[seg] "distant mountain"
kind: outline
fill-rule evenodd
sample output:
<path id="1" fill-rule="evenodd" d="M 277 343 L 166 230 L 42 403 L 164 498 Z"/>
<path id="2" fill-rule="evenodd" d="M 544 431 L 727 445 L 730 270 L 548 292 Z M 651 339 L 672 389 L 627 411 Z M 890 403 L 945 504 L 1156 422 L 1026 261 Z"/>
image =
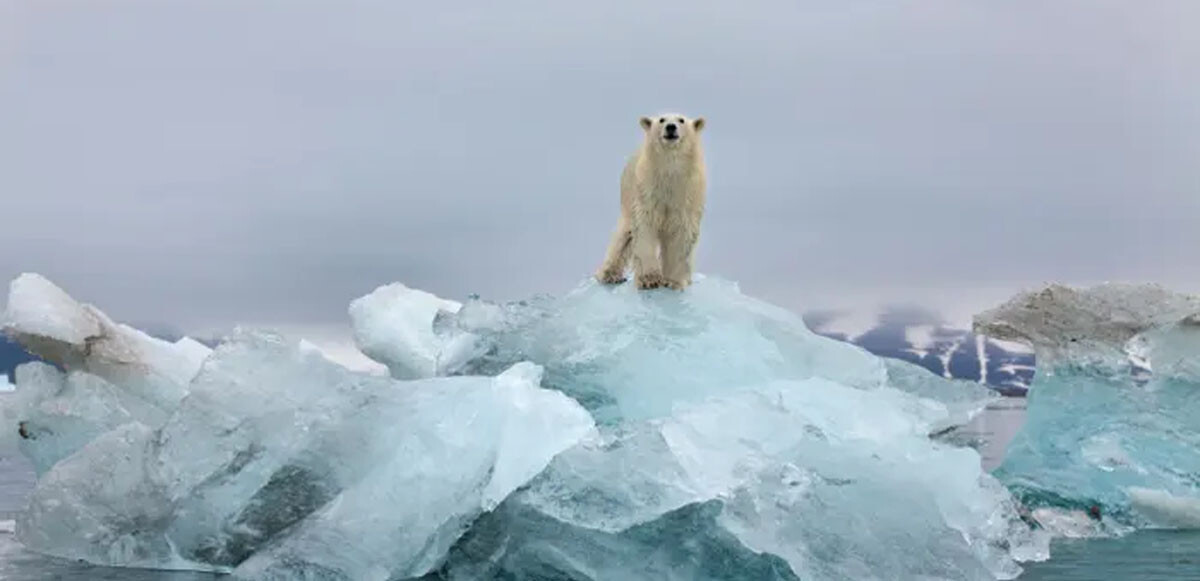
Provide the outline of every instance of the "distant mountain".
<path id="1" fill-rule="evenodd" d="M 805 322 L 818 334 L 858 345 L 879 356 L 896 358 L 914 363 L 944 377 L 981 382 L 1007 395 L 1024 396 L 1034 376 L 1035 362 L 1033 353 L 1023 346 L 994 340 L 974 334 L 967 330 L 947 326 L 937 314 L 925 309 L 906 307 L 891 307 L 877 313 L 851 313 L 832 311 L 813 311 L 804 315 Z"/>

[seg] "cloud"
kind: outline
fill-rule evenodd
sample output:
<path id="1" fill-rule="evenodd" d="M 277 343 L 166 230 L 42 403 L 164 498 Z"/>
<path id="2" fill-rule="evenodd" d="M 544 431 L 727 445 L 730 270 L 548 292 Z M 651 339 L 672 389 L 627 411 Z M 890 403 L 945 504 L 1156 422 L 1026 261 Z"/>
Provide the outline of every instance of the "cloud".
<path id="1" fill-rule="evenodd" d="M 1200 86 L 1193 82 L 1200 42 L 1184 25 L 1200 15 L 1193 2 L 863 2 L 639 3 L 624 1 L 597 3 L 476 2 L 466 5 L 378 2 L 41 2 L 8 5 L 0 22 L 0 128 L 0 278 L 36 270 L 123 319 L 170 321 L 187 328 L 253 324 L 342 325 L 349 300 L 394 279 L 457 299 L 471 292 L 502 299 L 567 289 L 596 268 L 616 217 L 618 172 L 639 138 L 638 115 L 671 108 L 706 117 L 711 199 L 698 258 L 701 271 L 740 280 L 747 290 L 797 309 L 904 299 L 964 313 L 1041 280 L 1155 279 L 1187 289 L 1200 288 L 1199 234 L 1193 218 L 1200 209 Z"/>

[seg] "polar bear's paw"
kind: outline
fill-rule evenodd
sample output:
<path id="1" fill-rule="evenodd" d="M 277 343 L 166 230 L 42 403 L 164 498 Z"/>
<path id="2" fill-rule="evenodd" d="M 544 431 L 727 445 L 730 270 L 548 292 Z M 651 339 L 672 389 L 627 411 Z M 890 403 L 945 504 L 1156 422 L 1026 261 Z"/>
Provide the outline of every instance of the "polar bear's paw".
<path id="1" fill-rule="evenodd" d="M 666 282 L 661 273 L 655 272 L 648 272 L 637 276 L 637 287 L 644 290 L 660 288 L 666 284 Z"/>
<path id="2" fill-rule="evenodd" d="M 663 286 L 673 290 L 680 291 L 684 290 L 689 285 L 688 281 L 684 280 L 679 280 L 667 279 L 663 281 Z"/>
<path id="3" fill-rule="evenodd" d="M 623 271 L 611 269 L 604 269 L 596 274 L 596 278 L 600 283 L 611 285 L 620 284 L 626 282 L 627 278 Z"/>

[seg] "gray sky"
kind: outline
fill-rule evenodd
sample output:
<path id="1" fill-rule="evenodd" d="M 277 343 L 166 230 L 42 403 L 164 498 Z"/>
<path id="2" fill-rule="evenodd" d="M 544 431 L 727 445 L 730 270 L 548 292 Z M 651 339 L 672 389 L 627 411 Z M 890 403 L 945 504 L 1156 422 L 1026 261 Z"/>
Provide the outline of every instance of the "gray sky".
<path id="1" fill-rule="evenodd" d="M 391 280 L 457 299 L 474 292 L 499 300 L 568 289 L 597 267 L 616 217 L 619 171 L 641 136 L 637 116 L 668 109 L 705 117 L 710 191 L 697 269 L 741 282 L 745 291 L 796 309 L 916 299 L 960 316 L 1040 281 L 1158 280 L 1184 290 L 1200 288 L 1200 1 L 1056 1 L 562 2 L 53 1 L 0 2 L 0 279 L 35 270 L 122 320 L 171 322 L 192 331 L 236 324 L 343 325 L 348 301 Z"/>

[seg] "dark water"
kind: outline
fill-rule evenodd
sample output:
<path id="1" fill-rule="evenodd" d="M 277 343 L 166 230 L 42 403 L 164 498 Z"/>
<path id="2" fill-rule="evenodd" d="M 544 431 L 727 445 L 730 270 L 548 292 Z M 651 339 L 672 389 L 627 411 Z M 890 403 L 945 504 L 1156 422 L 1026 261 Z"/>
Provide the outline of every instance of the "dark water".
<path id="1" fill-rule="evenodd" d="M 1052 543 L 1050 561 L 1023 565 L 1026 570 L 1019 580 L 1027 581 L 1200 581 L 1200 531 L 1142 531 L 1117 539 L 1060 539 Z M 1024 421 L 1024 399 L 1012 398 L 997 402 L 973 422 L 955 434 L 955 439 L 963 443 L 976 442 L 986 469 L 993 469 L 1003 458 L 1005 448 Z"/>
<path id="2" fill-rule="evenodd" d="M 1021 581 L 1200 581 L 1200 532 L 1143 531 L 1118 539 L 1086 540 L 1060 540 L 1053 544 L 1049 562 L 1027 564 Z M 24 550 L 11 533 L 12 523 L 33 483 L 33 476 L 28 464 L 21 459 L 0 458 L 0 581 L 35 581 L 50 580 L 73 581 L 186 581 L 228 579 L 210 574 L 101 568 L 41 556 Z M 999 402 L 964 429 L 955 434 L 954 438 L 963 442 L 975 442 L 979 448 L 986 468 L 993 468 L 1003 456 L 1004 448 L 1020 426 L 1024 413 L 1023 400 L 1012 399 Z"/>
<path id="3" fill-rule="evenodd" d="M 1028 567 L 1020 581 L 1100 581 L 1104 580 L 1163 581 L 1200 580 L 1200 531 L 1142 531 L 1120 539 L 1079 540 L 1061 540 L 1052 545 L 1051 560 Z"/>

